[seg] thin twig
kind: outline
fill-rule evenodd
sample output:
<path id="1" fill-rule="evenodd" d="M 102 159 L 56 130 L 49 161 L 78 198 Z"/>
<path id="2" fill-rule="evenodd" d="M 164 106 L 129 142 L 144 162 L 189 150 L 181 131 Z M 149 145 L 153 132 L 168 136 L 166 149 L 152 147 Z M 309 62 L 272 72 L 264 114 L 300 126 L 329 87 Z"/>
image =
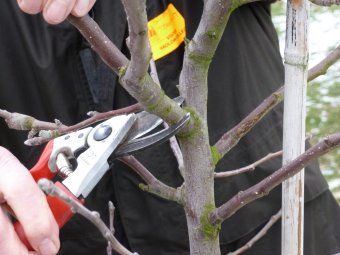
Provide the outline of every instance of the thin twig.
<path id="1" fill-rule="evenodd" d="M 241 254 L 249 249 L 258 241 L 264 236 L 265 236 L 268 230 L 280 219 L 281 219 L 282 214 L 281 209 L 274 215 L 273 215 L 263 228 L 251 239 L 244 245 L 233 252 L 227 254 L 230 255 L 237 255 Z"/>
<path id="2" fill-rule="evenodd" d="M 112 233 L 113 235 L 115 231 L 114 226 L 114 216 L 115 208 L 112 202 L 113 201 L 109 201 L 108 203 L 109 209 L 109 218 L 110 222 L 109 220 L 110 225 L 109 223 L 110 230 Z"/>
<path id="3" fill-rule="evenodd" d="M 182 152 L 180 148 L 179 144 L 175 136 L 172 136 L 169 140 L 172 151 L 176 159 L 178 164 L 178 168 L 183 178 L 184 168 L 184 162 Z M 154 60 L 152 58 L 150 61 L 150 76 L 151 76 L 155 83 L 160 84 L 160 82 L 158 74 L 156 65 Z M 166 128 L 170 127 L 169 126 L 166 122 L 163 122 L 163 126 Z"/>
<path id="4" fill-rule="evenodd" d="M 175 157 L 177 161 L 178 165 L 179 172 L 180 172 L 183 178 L 184 175 L 184 171 L 185 171 L 183 155 L 181 149 L 177 140 L 175 136 L 173 136 L 169 139 L 170 145 L 170 146 Z M 165 122 L 164 125 L 167 129 L 168 126 Z"/>
<path id="5" fill-rule="evenodd" d="M 277 151 L 279 152 L 271 153 L 267 154 L 266 156 L 247 166 L 237 169 L 223 172 L 219 172 L 214 174 L 215 178 L 219 178 L 228 177 L 236 175 L 250 171 L 255 170 L 256 167 L 261 164 L 274 158 L 282 155 L 282 151 Z"/>
<path id="6" fill-rule="evenodd" d="M 72 211 L 75 213 L 79 213 L 95 225 L 102 234 L 104 238 L 110 242 L 113 249 L 120 254 L 125 255 L 135 255 L 138 253 L 133 253 L 127 250 L 114 236 L 110 230 L 101 219 L 98 213 L 89 210 L 81 204 L 70 197 L 60 189 L 53 184 L 50 180 L 44 179 L 40 179 L 38 183 L 39 186 L 46 194 L 50 195 L 55 196 L 61 199 L 70 206 Z"/>
<path id="7" fill-rule="evenodd" d="M 112 202 L 113 201 L 109 201 L 108 203 L 109 211 L 109 228 L 112 234 L 113 236 L 115 231 L 114 228 L 114 212 L 115 208 Z M 112 246 L 110 242 L 108 240 L 107 253 L 108 255 L 112 255 Z"/>

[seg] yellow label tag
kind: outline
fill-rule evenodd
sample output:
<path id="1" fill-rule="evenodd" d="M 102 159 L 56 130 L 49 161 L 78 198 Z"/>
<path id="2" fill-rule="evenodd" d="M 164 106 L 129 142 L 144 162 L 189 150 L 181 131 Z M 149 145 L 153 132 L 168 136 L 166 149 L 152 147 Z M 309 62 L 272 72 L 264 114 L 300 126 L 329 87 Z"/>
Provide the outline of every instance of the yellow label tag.
<path id="1" fill-rule="evenodd" d="M 153 19 L 148 22 L 148 34 L 151 47 L 153 54 L 153 59 L 156 60 L 168 54 L 173 51 L 183 42 L 186 35 L 185 28 L 185 22 L 183 17 L 172 4 L 170 4 L 165 11 Z"/>

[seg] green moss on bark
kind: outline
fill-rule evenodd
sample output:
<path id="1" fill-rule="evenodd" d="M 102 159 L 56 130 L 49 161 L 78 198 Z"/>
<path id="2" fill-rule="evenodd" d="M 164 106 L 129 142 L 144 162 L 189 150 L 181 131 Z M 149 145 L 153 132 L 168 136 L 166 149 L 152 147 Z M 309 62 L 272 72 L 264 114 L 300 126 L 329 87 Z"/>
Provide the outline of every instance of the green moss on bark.
<path id="1" fill-rule="evenodd" d="M 186 132 L 182 132 L 177 135 L 179 138 L 184 139 L 192 139 L 198 135 L 201 131 L 201 120 L 198 114 L 193 107 L 184 107 L 184 110 L 188 111 L 190 114 L 190 122 L 193 123 L 192 128 L 191 128 Z"/>
<path id="2" fill-rule="evenodd" d="M 212 211 L 216 209 L 216 207 L 212 204 L 207 204 L 201 217 L 200 216 L 201 225 L 201 229 L 203 234 L 205 238 L 210 239 L 215 239 L 217 238 L 221 228 L 221 224 L 212 225 L 209 221 L 209 215 Z"/>
<path id="3" fill-rule="evenodd" d="M 210 64 L 212 60 L 212 56 L 206 56 L 193 53 L 190 53 L 188 57 L 195 63 L 208 67 Z"/>
<path id="4" fill-rule="evenodd" d="M 273 95 L 276 99 L 277 101 L 281 102 L 283 100 L 284 96 L 282 92 L 274 92 Z"/>
<path id="5" fill-rule="evenodd" d="M 120 79 L 124 76 L 126 72 L 128 67 L 127 66 L 124 66 L 120 67 L 118 71 L 120 72 L 118 72 L 119 78 Z"/>
<path id="6" fill-rule="evenodd" d="M 161 89 L 159 98 L 155 103 L 147 102 L 146 108 L 147 108 L 149 112 L 153 112 L 162 102 L 165 95 L 165 92 L 162 90 Z M 154 98 L 152 97 L 147 101 L 150 101 Z"/>
<path id="7" fill-rule="evenodd" d="M 214 165 L 216 165 L 219 161 L 221 159 L 221 155 L 217 148 L 215 146 L 211 146 L 211 153 Z"/>
<path id="8" fill-rule="evenodd" d="M 220 30 L 219 32 L 216 28 L 216 30 L 212 29 L 214 30 L 209 30 L 207 33 L 207 35 L 210 39 L 215 40 L 219 39 L 220 35 Z"/>
<path id="9" fill-rule="evenodd" d="M 32 129 L 34 120 L 35 119 L 29 116 L 26 116 L 23 121 L 22 124 L 22 125 L 25 130 L 29 130 Z"/>

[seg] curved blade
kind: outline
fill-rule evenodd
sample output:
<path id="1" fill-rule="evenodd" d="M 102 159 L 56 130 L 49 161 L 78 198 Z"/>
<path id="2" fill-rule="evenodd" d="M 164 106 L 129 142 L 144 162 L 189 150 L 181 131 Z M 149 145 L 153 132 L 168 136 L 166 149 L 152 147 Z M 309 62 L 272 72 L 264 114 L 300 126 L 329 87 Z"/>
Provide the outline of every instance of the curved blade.
<path id="1" fill-rule="evenodd" d="M 136 114 L 137 118 L 134 124 L 130 130 L 126 138 L 125 137 L 125 141 L 130 141 L 138 138 L 141 137 L 154 129 L 162 123 L 163 123 L 163 120 L 157 116 L 149 113 L 145 111 L 143 111 Z M 180 105 L 184 102 L 184 98 L 180 96 L 173 99 L 178 105 Z"/>
<path id="2" fill-rule="evenodd" d="M 188 112 L 179 122 L 174 125 L 162 130 L 158 132 L 142 138 L 131 140 L 127 140 L 127 142 L 120 145 L 117 148 L 114 152 L 113 155 L 115 158 L 135 153 L 142 150 L 155 145 L 159 144 L 167 140 L 172 136 L 176 134 L 180 129 L 184 127 L 184 125 L 188 122 L 190 118 L 190 114 Z"/>

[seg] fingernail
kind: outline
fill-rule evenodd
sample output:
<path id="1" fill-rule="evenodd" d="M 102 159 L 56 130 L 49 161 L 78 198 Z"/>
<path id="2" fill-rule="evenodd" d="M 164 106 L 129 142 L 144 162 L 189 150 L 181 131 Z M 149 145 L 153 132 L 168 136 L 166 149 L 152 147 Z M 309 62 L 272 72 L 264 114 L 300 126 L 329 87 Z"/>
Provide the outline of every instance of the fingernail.
<path id="1" fill-rule="evenodd" d="M 67 6 L 64 4 L 58 1 L 53 1 L 47 8 L 46 12 L 45 14 L 48 20 L 49 21 L 53 23 L 59 23 L 63 21 L 66 17 L 67 13 Z"/>
<path id="2" fill-rule="evenodd" d="M 81 1 L 77 1 L 76 5 L 74 7 L 74 11 L 76 14 L 81 16 L 86 14 L 88 10 L 89 2 L 89 0 L 79 0 Z"/>
<path id="3" fill-rule="evenodd" d="M 42 7 L 40 1 L 33 1 L 21 0 L 17 0 L 18 5 L 20 8 L 22 10 L 27 13 L 32 14 L 36 14 L 41 11 Z"/>
<path id="4" fill-rule="evenodd" d="M 53 255 L 57 254 L 58 250 L 58 249 L 54 243 L 49 239 L 45 239 L 40 243 L 39 248 L 39 252 L 43 255 Z"/>

